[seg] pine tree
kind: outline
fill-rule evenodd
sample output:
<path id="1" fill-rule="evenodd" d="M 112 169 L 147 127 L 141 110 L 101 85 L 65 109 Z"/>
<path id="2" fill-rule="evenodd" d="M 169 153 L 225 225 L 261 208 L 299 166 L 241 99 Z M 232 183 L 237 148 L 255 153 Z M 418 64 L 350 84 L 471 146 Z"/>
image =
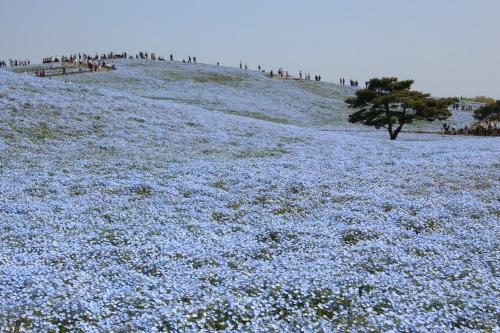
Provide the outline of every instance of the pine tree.
<path id="1" fill-rule="evenodd" d="M 456 102 L 457 98 L 431 98 L 429 94 L 411 90 L 414 80 L 399 81 L 397 78 L 391 77 L 389 77 L 371 79 L 368 83 L 368 88 L 356 91 L 356 97 L 348 98 L 345 102 L 352 108 L 360 109 L 349 116 L 349 122 L 354 123 L 360 123 L 377 128 L 387 128 L 391 140 L 395 140 L 402 129 L 403 125 L 411 123 L 415 120 L 423 120 L 432 121 L 437 119 L 443 120 L 449 117 L 452 113 L 448 110 L 448 106 Z"/>
<path id="2" fill-rule="evenodd" d="M 475 111 L 474 114 L 474 118 L 480 121 L 500 121 L 500 100 L 499 100 L 494 103 L 483 106 Z"/>

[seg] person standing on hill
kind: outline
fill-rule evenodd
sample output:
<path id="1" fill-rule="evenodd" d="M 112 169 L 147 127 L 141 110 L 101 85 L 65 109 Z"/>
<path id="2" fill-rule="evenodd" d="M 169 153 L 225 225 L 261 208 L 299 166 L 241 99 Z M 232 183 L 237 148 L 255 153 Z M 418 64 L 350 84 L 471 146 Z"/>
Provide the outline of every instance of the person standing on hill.
<path id="1" fill-rule="evenodd" d="M 242 69 L 243 68 L 242 63 L 240 60 L 240 69 Z"/>
<path id="2" fill-rule="evenodd" d="M 173 54 L 170 54 L 170 61 L 174 61 L 174 59 Z"/>

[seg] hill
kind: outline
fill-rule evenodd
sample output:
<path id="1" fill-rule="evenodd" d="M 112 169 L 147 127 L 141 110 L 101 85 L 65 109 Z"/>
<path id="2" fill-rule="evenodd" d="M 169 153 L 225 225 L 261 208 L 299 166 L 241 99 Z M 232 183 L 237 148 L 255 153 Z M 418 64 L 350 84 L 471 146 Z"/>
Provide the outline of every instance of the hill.
<path id="1" fill-rule="evenodd" d="M 497 330 L 498 293 L 498 163 L 500 150 L 496 138 L 450 137 L 428 134 L 406 133 L 397 141 L 387 141 L 386 133 L 349 125 L 343 99 L 353 94 L 353 89 L 325 83 L 272 80 L 260 73 L 212 66 L 159 62 L 123 61 L 116 72 L 89 74 L 50 80 L 0 70 L 0 287 L 0 326 L 18 325 L 30 331 L 62 330 L 92 332 L 227 330 L 232 331 L 386 331 Z M 459 122 L 470 115 L 458 113 L 452 121 Z M 427 128 L 419 123 L 412 129 Z"/>

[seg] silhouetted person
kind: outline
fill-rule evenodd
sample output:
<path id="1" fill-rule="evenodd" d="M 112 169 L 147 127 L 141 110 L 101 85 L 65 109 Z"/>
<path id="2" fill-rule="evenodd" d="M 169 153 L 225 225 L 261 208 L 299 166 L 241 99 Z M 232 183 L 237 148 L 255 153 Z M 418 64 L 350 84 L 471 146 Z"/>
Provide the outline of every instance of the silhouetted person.
<path id="1" fill-rule="evenodd" d="M 443 132 L 448 132 L 450 128 L 450 124 L 449 126 L 446 122 L 444 124 L 443 122 L 442 129 L 443 127 Z"/>

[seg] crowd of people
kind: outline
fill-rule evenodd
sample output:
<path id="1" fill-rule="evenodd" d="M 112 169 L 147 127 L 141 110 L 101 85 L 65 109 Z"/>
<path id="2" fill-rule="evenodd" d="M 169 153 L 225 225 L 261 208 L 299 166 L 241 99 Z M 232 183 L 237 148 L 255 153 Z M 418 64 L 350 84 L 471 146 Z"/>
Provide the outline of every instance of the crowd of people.
<path id="1" fill-rule="evenodd" d="M 130 55 L 126 52 L 116 53 L 112 52 L 92 55 L 85 53 L 75 53 L 68 56 L 50 56 L 42 59 L 42 63 L 46 64 L 57 63 L 69 63 L 78 65 L 85 64 L 93 71 L 100 70 L 98 69 L 105 67 L 110 69 L 112 65 L 107 64 L 101 60 L 120 59 L 131 59 L 154 60 L 165 61 L 164 57 L 156 55 L 154 52 L 141 51 L 134 55 Z M 29 60 L 8 60 L 11 67 L 31 65 Z M 291 78 L 289 72 L 280 67 L 277 72 L 277 78 Z M 185 64 L 197 63 L 197 56 L 189 56 L 181 60 Z M 308 73 L 303 73 L 299 71 L 298 79 L 307 81 L 311 80 L 311 75 Z M 239 67 L 242 69 L 248 70 L 248 65 L 240 61 Z M 350 80 L 351 87 L 359 87 L 358 81 Z M 322 81 L 321 75 L 315 75 L 314 79 L 317 83 Z M 7 63 L 4 61 L 0 61 L 0 67 L 7 67 Z M 345 86 L 345 78 L 340 78 L 340 84 Z M 259 72 L 265 72 L 259 64 L 257 67 Z M 174 59 L 173 54 L 170 54 L 169 60 L 173 63 Z M 275 77 L 274 71 L 270 71 L 270 76 Z M 219 61 L 216 66 L 220 66 Z"/>
<path id="2" fill-rule="evenodd" d="M 279 68 L 277 72 L 277 78 L 291 78 L 291 77 L 288 71 L 283 69 L 284 68 Z M 309 81 L 311 80 L 311 76 L 309 73 L 303 74 L 303 72 L 299 71 L 298 79 L 300 80 Z M 321 79 L 321 75 L 315 75 L 314 79 L 315 79 L 316 82 L 320 82 L 322 78 Z M 273 78 L 275 77 L 274 71 L 272 69 L 270 72 L 270 77 Z M 260 71 L 265 72 L 259 64 L 258 69 Z M 240 64 L 240 68 L 242 68 L 241 66 Z"/>
<path id="3" fill-rule="evenodd" d="M 103 60 L 118 59 L 129 59 L 154 60 L 165 61 L 165 57 L 158 56 L 153 52 L 141 51 L 135 55 L 130 55 L 126 52 L 116 53 L 112 52 L 92 55 L 85 53 L 75 53 L 68 56 L 50 56 L 42 59 L 42 64 L 61 63 L 68 63 L 77 65 L 86 64 L 91 71 L 96 71 L 103 67 L 116 69 L 115 65 L 106 64 Z M 10 60 L 10 66 L 20 66 L 31 65 L 29 60 L 20 61 L 18 60 Z M 189 64 L 197 64 L 197 56 L 189 56 L 186 58 L 182 59 L 182 63 Z M 279 78 L 291 78 L 289 71 L 279 68 L 277 74 Z M 311 75 L 308 73 L 304 74 L 300 70 L 299 75 L 299 80 L 311 80 Z M 246 63 L 240 62 L 239 67 L 242 69 L 248 70 L 248 66 Z M 322 78 L 321 75 L 315 75 L 314 78 L 316 82 L 321 82 Z M 37 76 L 44 77 L 45 73 L 37 70 Z M 0 67 L 6 67 L 7 63 L 4 61 L 0 61 Z M 174 59 L 173 54 L 170 54 L 169 60 L 173 63 Z M 259 64 L 258 67 L 258 71 L 266 73 Z M 274 77 L 274 72 L 271 70 L 271 77 Z M 341 84 L 345 84 L 345 79 L 341 80 Z M 216 66 L 220 66 L 219 61 Z"/>
<path id="4" fill-rule="evenodd" d="M 128 53 L 124 52 L 120 54 L 116 54 L 112 52 L 109 53 L 98 55 L 99 54 L 91 55 L 84 53 L 72 54 L 69 56 L 63 56 L 59 57 L 57 56 L 53 56 L 47 57 L 42 59 L 42 63 L 46 64 L 63 62 L 64 63 L 84 63 L 90 61 L 104 60 L 117 59 L 127 59 L 127 54 Z"/>
<path id="5" fill-rule="evenodd" d="M 68 62 L 72 63 L 79 62 L 86 62 L 90 60 L 94 61 L 99 60 L 127 59 L 142 59 L 161 60 L 165 60 L 165 58 L 161 56 L 157 56 L 154 52 L 150 53 L 141 51 L 134 56 L 127 53 L 128 52 L 116 53 L 112 52 L 92 55 L 84 53 L 73 54 L 69 56 L 52 56 L 43 58 L 42 63 L 51 63 Z M 173 57 L 171 54 L 172 59 L 173 61 Z"/>
<path id="6" fill-rule="evenodd" d="M 109 70 L 115 70 L 116 66 L 114 62 L 110 63 L 107 63 L 104 61 L 87 58 L 86 63 L 82 61 L 81 63 L 79 60 L 74 60 L 70 57 L 71 61 L 63 62 L 62 72 L 53 72 L 55 71 L 50 72 L 48 76 L 80 73 L 84 72 L 84 67 L 86 67 L 92 72 L 96 72 L 104 69 Z M 44 69 L 37 69 L 34 74 L 38 77 L 46 77 L 47 75 Z M 67 72 L 67 68 L 76 68 L 78 71 Z M 71 63 L 77 64 L 75 66 L 67 66 Z"/>
<path id="7" fill-rule="evenodd" d="M 87 60 L 87 66 L 90 70 L 92 72 L 96 72 L 99 70 L 105 69 L 112 70 L 116 69 L 116 66 L 114 62 L 110 63 L 106 63 L 105 61 L 93 60 Z"/>
<path id="8" fill-rule="evenodd" d="M 279 68 L 278 71 L 278 76 L 282 78 L 284 77 L 287 78 L 289 77 L 289 72 L 283 69 L 284 68 Z"/>
<path id="9" fill-rule="evenodd" d="M 192 63 L 196 64 L 197 63 L 197 59 L 194 55 L 193 57 L 189 56 L 188 57 L 188 58 L 187 62 L 184 58 L 182 61 L 184 63 Z M 173 61 L 173 57 L 171 54 L 171 61 Z"/>
<path id="10" fill-rule="evenodd" d="M 7 62 L 3 60 L 0 60 L 0 67 L 7 67 L 8 65 L 8 63 L 10 67 L 16 67 L 25 66 L 29 66 L 31 63 L 29 59 L 24 60 L 10 59 L 9 60 L 7 65 Z"/>
<path id="11" fill-rule="evenodd" d="M 471 127 L 465 126 L 462 128 L 458 128 L 454 126 L 450 125 L 446 123 L 443 123 L 442 128 L 442 134 L 457 135 L 469 135 L 467 134 L 476 135 L 480 135 L 484 136 L 493 135 L 500 135 L 500 128 L 498 128 L 496 122 L 492 121 L 485 121 L 473 124 Z"/>
<path id="12" fill-rule="evenodd" d="M 460 103 L 456 103 L 453 105 L 453 109 L 458 111 L 459 110 L 460 110 L 468 112 L 473 112 L 475 109 L 473 105 L 472 104 Z"/>
<path id="13" fill-rule="evenodd" d="M 141 51 L 134 55 L 130 55 L 126 52 L 118 53 L 111 52 L 107 53 L 91 55 L 86 53 L 76 53 L 69 56 L 50 56 L 42 59 L 42 63 L 46 64 L 57 63 L 86 64 L 90 67 L 95 70 L 96 65 L 99 67 L 112 66 L 103 62 L 103 60 L 120 59 L 131 59 L 152 60 L 165 61 L 166 58 L 153 52 Z M 190 56 L 186 59 L 181 60 L 184 63 L 197 63 L 197 56 Z M 170 53 L 170 61 L 174 62 L 174 56 Z"/>
<path id="14" fill-rule="evenodd" d="M 303 80 L 307 81 L 311 80 L 311 75 L 308 73 L 307 72 L 304 76 L 302 72 L 303 71 L 299 71 L 299 78 L 300 80 L 305 79 Z"/>
<path id="15" fill-rule="evenodd" d="M 59 73 L 60 67 L 46 68 L 50 72 L 46 73 L 44 69 L 39 69 L 34 72 L 37 77 L 44 77 L 58 75 L 72 74 L 84 72 L 86 67 L 91 72 L 96 72 L 104 69 L 109 70 L 116 69 L 116 66 L 114 62 L 107 62 L 104 60 L 113 59 L 127 59 L 127 52 L 117 53 L 109 52 L 111 53 L 104 53 L 99 56 L 98 54 L 92 55 L 84 53 L 75 53 L 68 56 L 50 56 L 42 59 L 42 63 L 47 64 L 56 63 L 62 65 L 62 72 Z M 73 70 L 68 72 L 68 69 L 77 69 L 77 71 Z"/>
<path id="16" fill-rule="evenodd" d="M 352 78 L 349 82 L 351 87 L 359 87 L 359 82 L 356 80 L 352 80 Z M 341 85 L 345 85 L 346 83 L 346 82 L 345 78 L 340 78 L 339 80 L 339 84 Z M 368 82 L 365 82 L 366 88 L 368 88 Z"/>
<path id="17" fill-rule="evenodd" d="M 149 59 L 154 60 L 164 60 L 164 58 L 160 56 L 157 56 L 154 52 L 148 53 L 149 52 L 140 51 L 139 53 L 135 55 L 135 60 L 136 59 L 147 60 Z M 134 57 L 130 55 L 129 59 L 133 59 Z M 127 54 L 125 52 L 125 59 Z"/>

